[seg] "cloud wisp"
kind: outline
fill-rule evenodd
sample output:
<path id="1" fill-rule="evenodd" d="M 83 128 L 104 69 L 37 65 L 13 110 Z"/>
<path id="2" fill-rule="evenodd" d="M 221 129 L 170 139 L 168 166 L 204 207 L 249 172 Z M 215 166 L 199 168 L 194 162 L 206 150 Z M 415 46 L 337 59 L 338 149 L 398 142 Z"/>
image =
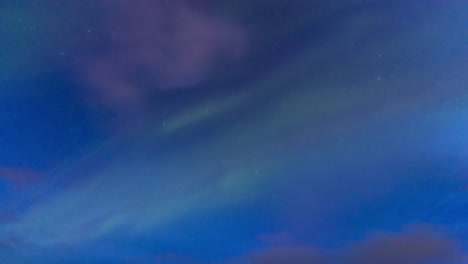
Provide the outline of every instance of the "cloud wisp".
<path id="1" fill-rule="evenodd" d="M 113 111 L 122 112 L 140 108 L 144 104 L 151 92 L 157 90 L 182 89 L 191 87 L 202 81 L 219 62 L 230 62 L 240 59 L 246 50 L 246 34 L 243 28 L 225 19 L 204 14 L 183 1 L 143 0 L 132 1 L 128 0 L 99 0 L 98 4 L 103 16 L 103 23 L 108 30 L 107 43 L 105 49 L 90 55 L 81 66 L 80 73 L 87 82 L 93 98 Z"/>
<path id="2" fill-rule="evenodd" d="M 370 234 L 362 240 L 358 241 L 339 249 L 329 251 L 325 251 L 311 245 L 304 245 L 295 243 L 291 243 L 289 238 L 283 245 L 278 245 L 277 241 L 267 249 L 247 255 L 242 261 L 254 264 L 284 264 L 288 263 L 329 264 L 345 263 L 348 264 L 372 264 L 376 263 L 383 264 L 445 264 L 466 263 L 466 256 L 463 252 L 458 241 L 437 232 L 431 226 L 414 226 L 397 233 L 388 233 L 378 232 Z"/>
<path id="3" fill-rule="evenodd" d="M 39 173 L 32 170 L 18 168 L 0 167 L 0 181 L 4 181 L 17 187 L 18 188 L 23 189 L 38 183 L 40 178 Z"/>

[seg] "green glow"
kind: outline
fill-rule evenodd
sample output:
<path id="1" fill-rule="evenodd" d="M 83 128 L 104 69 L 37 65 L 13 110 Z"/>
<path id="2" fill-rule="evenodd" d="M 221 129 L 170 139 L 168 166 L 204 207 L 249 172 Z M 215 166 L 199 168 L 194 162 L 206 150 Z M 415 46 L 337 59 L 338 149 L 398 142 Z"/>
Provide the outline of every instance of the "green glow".
<path id="1" fill-rule="evenodd" d="M 238 96 L 229 98 L 224 101 L 220 101 L 210 102 L 194 107 L 196 108 L 189 109 L 177 116 L 168 121 L 164 126 L 162 130 L 166 133 L 172 133 L 201 123 L 206 122 L 221 115 L 226 112 L 234 109 L 240 105 L 244 100 L 245 96 Z"/>

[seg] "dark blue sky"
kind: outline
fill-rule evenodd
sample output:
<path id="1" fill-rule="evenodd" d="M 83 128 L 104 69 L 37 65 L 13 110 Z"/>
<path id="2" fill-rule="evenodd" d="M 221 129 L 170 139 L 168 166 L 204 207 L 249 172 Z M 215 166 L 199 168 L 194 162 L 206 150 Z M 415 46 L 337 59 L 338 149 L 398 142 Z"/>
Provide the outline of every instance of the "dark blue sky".
<path id="1" fill-rule="evenodd" d="M 31 1 L 0 1 L 0 263 L 242 263 L 451 264 L 466 263 L 468 143 L 468 30 L 468 4 L 463 1 L 358 1 L 257 1 L 167 1 L 163 0 Z"/>

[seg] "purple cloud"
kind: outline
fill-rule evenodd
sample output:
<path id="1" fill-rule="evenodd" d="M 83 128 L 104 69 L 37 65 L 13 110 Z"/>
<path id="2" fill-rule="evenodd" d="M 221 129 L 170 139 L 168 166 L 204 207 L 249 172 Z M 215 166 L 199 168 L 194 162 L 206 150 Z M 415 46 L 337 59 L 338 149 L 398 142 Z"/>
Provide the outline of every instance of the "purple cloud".
<path id="1" fill-rule="evenodd" d="M 92 98 L 97 98 L 97 101 L 117 111 L 126 111 L 141 107 L 152 90 L 182 89 L 195 85 L 205 78 L 219 61 L 232 61 L 241 58 L 245 51 L 245 31 L 239 26 L 233 24 L 224 19 L 206 15 L 190 6 L 184 1 L 142 0 L 99 0 L 98 4 L 101 8 L 105 27 L 109 32 L 107 46 L 103 51 L 90 55 L 81 66 L 81 73 L 89 84 Z"/>
<path id="2" fill-rule="evenodd" d="M 277 244 L 282 240 L 286 233 L 280 233 L 279 239 L 273 238 L 274 243 L 270 243 L 270 234 L 266 240 L 267 244 L 271 246 L 265 250 L 252 253 L 239 259 L 243 262 L 255 264 L 279 264 L 292 263 L 299 264 L 303 263 L 314 264 L 336 264 L 341 263 L 352 264 L 445 264 L 466 263 L 466 256 L 462 250 L 459 243 L 455 240 L 444 236 L 438 233 L 432 228 L 424 226 L 417 226 L 405 230 L 399 233 L 375 233 L 370 235 L 361 241 L 356 242 L 342 248 L 325 251 L 311 245 L 292 243 L 288 235 L 285 242 L 281 245 Z M 236 259 L 231 263 L 236 263 L 240 261 Z M 262 235 L 260 240 L 265 241 Z"/>
<path id="3" fill-rule="evenodd" d="M 346 258 L 348 263 L 371 264 L 377 263 L 384 264 L 425 264 L 448 263 L 452 263 L 464 257 L 457 242 L 449 238 L 443 236 L 428 228 L 414 228 L 398 234 L 387 233 L 383 233 L 370 236 L 369 238 L 352 246 L 349 254 Z"/>
<path id="4" fill-rule="evenodd" d="M 38 183 L 40 178 L 39 173 L 32 170 L 18 168 L 0 167 L 0 181 L 4 181 L 17 187 L 21 189 L 22 189 L 35 184 Z"/>
<path id="5" fill-rule="evenodd" d="M 255 264 L 286 264 L 290 263 L 301 264 L 323 264 L 327 263 L 319 254 L 314 247 L 306 246 L 277 246 L 273 247 L 266 251 L 262 252 L 256 254 L 251 257 L 251 262 Z"/>

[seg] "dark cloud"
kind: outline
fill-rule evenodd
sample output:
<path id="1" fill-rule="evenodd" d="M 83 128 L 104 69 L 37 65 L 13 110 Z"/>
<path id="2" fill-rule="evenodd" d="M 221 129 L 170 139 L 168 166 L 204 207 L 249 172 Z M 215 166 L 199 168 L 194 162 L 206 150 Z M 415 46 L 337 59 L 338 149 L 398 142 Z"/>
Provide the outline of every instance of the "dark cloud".
<path id="1" fill-rule="evenodd" d="M 251 257 L 252 263 L 257 264 L 288 264 L 292 263 L 299 264 L 326 264 L 325 260 L 318 254 L 315 248 L 307 246 L 285 246 L 283 247 L 274 247 L 264 252 L 259 253 Z"/>
<path id="2" fill-rule="evenodd" d="M 182 89 L 195 85 L 205 78 L 219 61 L 232 61 L 240 58 L 245 50 L 245 33 L 242 28 L 223 19 L 206 15 L 190 6 L 184 1 L 142 0 L 99 0 L 97 4 L 101 7 L 103 22 L 109 34 L 105 51 L 97 52 L 89 56 L 81 66 L 81 72 L 91 88 L 91 95 L 105 105 L 117 111 L 127 111 L 141 106 L 152 90 Z"/>
<path id="3" fill-rule="evenodd" d="M 452 263 L 462 258 L 462 253 L 458 244 L 450 238 L 444 237 L 427 227 L 419 227 L 397 234 L 387 233 L 373 235 L 363 241 L 352 246 L 349 254 L 346 258 L 348 263 L 365 264 L 373 264 L 377 263 L 384 264 L 425 264 L 448 263 Z"/>
<path id="4" fill-rule="evenodd" d="M 17 168 L 0 167 L 0 180 L 2 180 L 7 182 L 19 188 L 24 188 L 32 185 L 37 183 L 38 182 L 40 178 L 38 173 L 32 170 Z"/>
<path id="5" fill-rule="evenodd" d="M 403 231 L 399 233 L 379 233 L 371 234 L 363 240 L 347 246 L 338 250 L 324 251 L 310 245 L 306 245 L 289 243 L 289 238 L 284 246 L 272 245 L 269 249 L 254 253 L 246 257 L 248 263 L 259 264 L 281 264 L 292 263 L 299 264 L 303 263 L 312 264 L 417 264 L 442 264 L 459 263 L 465 259 L 465 257 L 457 241 L 437 233 L 433 228 L 418 226 Z M 270 239 L 266 239 L 268 244 Z M 274 239 L 275 243 L 279 240 Z"/>

